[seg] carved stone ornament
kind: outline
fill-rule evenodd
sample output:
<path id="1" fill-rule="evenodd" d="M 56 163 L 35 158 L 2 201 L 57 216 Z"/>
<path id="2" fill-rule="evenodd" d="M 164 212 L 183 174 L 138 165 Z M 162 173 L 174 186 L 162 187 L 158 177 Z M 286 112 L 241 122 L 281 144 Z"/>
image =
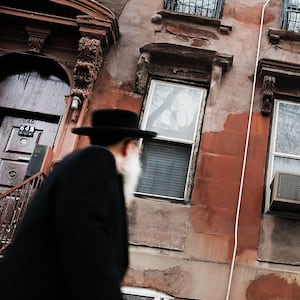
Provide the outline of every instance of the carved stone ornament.
<path id="1" fill-rule="evenodd" d="M 275 82 L 275 77 L 266 75 L 266 76 L 263 77 L 263 95 L 261 112 L 262 114 L 267 116 L 271 113 L 274 100 L 274 96 Z"/>
<path id="2" fill-rule="evenodd" d="M 148 72 L 149 66 L 149 61 L 150 57 L 148 53 L 145 53 L 140 56 L 137 68 L 136 79 L 136 91 L 141 94 L 144 94 L 149 76 L 149 70 Z"/>
<path id="3" fill-rule="evenodd" d="M 259 60 L 258 67 L 258 75 L 262 82 L 262 104 L 261 113 L 264 115 L 269 115 L 272 111 L 273 103 L 275 95 L 282 95 L 281 97 L 286 97 L 285 94 L 290 98 L 299 99 L 300 73 L 300 64 L 292 62 L 279 60 L 275 60 L 267 58 L 263 58 Z"/>
<path id="4" fill-rule="evenodd" d="M 100 40 L 95 39 L 91 39 L 87 37 L 82 37 L 79 42 L 78 55 L 77 61 L 73 71 L 73 80 L 74 80 L 72 89 L 71 94 L 78 97 L 82 100 L 86 99 L 92 90 L 94 83 L 97 79 L 98 73 L 103 61 L 103 55 L 101 47 Z"/>
<path id="5" fill-rule="evenodd" d="M 26 27 L 26 29 L 28 36 L 28 51 L 34 53 L 38 54 L 42 54 L 46 40 L 50 33 L 50 30 L 38 28 L 28 27 Z"/>

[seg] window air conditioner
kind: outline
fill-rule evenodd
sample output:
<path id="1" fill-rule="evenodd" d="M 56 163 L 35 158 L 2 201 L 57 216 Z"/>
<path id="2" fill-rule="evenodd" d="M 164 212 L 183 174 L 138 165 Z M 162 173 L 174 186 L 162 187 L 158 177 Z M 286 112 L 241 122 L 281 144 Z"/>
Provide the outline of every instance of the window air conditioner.
<path id="1" fill-rule="evenodd" d="M 296 212 L 300 213 L 300 174 L 296 174 L 288 173 L 277 171 L 272 182 L 271 187 L 271 197 L 270 210 L 279 211 Z"/>

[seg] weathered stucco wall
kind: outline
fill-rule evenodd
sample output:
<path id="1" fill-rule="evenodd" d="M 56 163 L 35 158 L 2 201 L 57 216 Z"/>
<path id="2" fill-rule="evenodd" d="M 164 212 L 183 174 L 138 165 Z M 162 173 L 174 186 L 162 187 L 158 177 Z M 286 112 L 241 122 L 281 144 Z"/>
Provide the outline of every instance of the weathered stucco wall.
<path id="1" fill-rule="evenodd" d="M 249 114 L 256 60 L 260 19 L 262 7 L 265 1 L 257 0 L 225 0 L 222 23 L 233 27 L 227 34 L 222 33 L 215 27 L 165 19 L 161 20 L 157 12 L 162 9 L 162 0 L 130 0 L 119 11 L 120 40 L 106 55 L 102 71 L 96 83 L 90 110 L 103 107 L 112 107 L 125 108 L 140 112 L 144 95 L 135 93 L 136 73 L 140 47 L 153 42 L 166 42 L 216 51 L 234 56 L 233 66 L 222 78 L 213 101 L 206 104 L 200 145 L 191 203 L 185 205 L 170 203 L 164 200 L 144 199 L 137 198 L 129 209 L 129 218 L 131 238 L 131 252 L 130 269 L 123 284 L 153 288 L 177 297 L 192 299 L 219 300 L 225 299 L 234 244 L 234 230 L 236 211 L 239 194 Z M 230 299 L 236 300 L 273 299 L 300 299 L 300 267 L 288 265 L 276 265 L 257 261 L 257 253 L 260 237 L 260 226 L 264 229 L 269 228 L 265 218 L 261 219 L 261 212 L 263 204 L 265 167 L 267 155 L 270 117 L 261 115 L 262 96 L 260 79 L 258 78 L 253 105 L 253 111 L 243 190 L 239 222 L 237 258 L 233 276 L 231 295 Z M 276 45 L 270 43 L 267 36 L 268 27 L 280 27 L 281 0 L 273 0 L 268 4 L 264 17 L 264 24 L 259 58 L 268 58 L 299 63 L 300 42 L 281 41 Z M 266 240 L 261 249 L 276 247 L 272 240 Z M 87 140 L 81 138 L 80 145 L 86 144 Z"/>
<path id="2" fill-rule="evenodd" d="M 168 54 L 157 60 L 162 64 L 169 62 L 163 59 L 184 46 L 191 48 L 193 67 L 198 71 L 205 63 L 205 86 L 209 88 L 201 130 L 200 144 L 197 149 L 191 197 L 187 203 L 172 202 L 164 199 L 136 197 L 128 208 L 130 243 L 130 267 L 123 285 L 155 289 L 181 299 L 224 300 L 227 294 L 233 252 L 235 244 L 235 225 L 238 224 L 237 248 L 229 300 L 300 300 L 300 290 L 299 217 L 294 219 L 270 214 L 264 211 L 265 174 L 272 115 L 263 115 L 261 111 L 264 90 L 261 73 L 256 73 L 256 58 L 278 62 L 281 68 L 288 73 L 285 63 L 290 64 L 297 74 L 294 86 L 289 83 L 291 76 L 281 82 L 281 94 L 300 99 L 300 93 L 300 39 L 285 39 L 275 35 L 269 40 L 270 29 L 280 29 L 281 0 L 270 0 L 265 9 L 260 48 L 258 46 L 262 9 L 267 0 L 225 0 L 220 23 L 206 19 L 163 12 L 163 0 L 105 0 L 100 2 L 114 12 L 118 20 L 121 38 L 110 48 L 105 50 L 102 65 L 91 95 L 81 108 L 79 119 L 87 126 L 90 122 L 90 112 L 99 108 L 123 108 L 142 113 L 144 97 L 141 90 L 137 91 L 137 72 L 141 48 L 152 43 L 168 43 Z M 57 40 L 52 37 L 44 52 L 38 53 L 63 64 L 71 81 L 76 63 L 77 41 L 84 32 L 84 25 L 78 32 L 75 24 L 73 35 L 63 36 L 58 32 Z M 87 145 L 89 141 L 86 137 L 79 137 L 79 145 L 70 130 L 76 122 L 70 117 L 61 128 L 61 144 L 55 147 L 53 159 L 57 161 L 70 150 Z M 28 53 L 28 39 L 16 23 L 17 30 L 11 30 L 1 41 L 1 51 Z M 89 81 L 90 72 L 74 76 Z M 225 60 L 224 65 L 216 60 L 215 52 Z M 77 1 L 86 11 L 88 1 Z M 237 221 L 236 216 L 239 198 L 241 203 Z M 171 67 L 173 79 L 178 72 Z M 46 22 L 47 16 L 41 15 L 41 22 Z M 95 20 L 86 18 L 92 25 Z M 20 10 L 12 10 L 18 15 Z M 212 57 L 213 62 L 205 60 Z M 229 61 L 233 56 L 233 65 Z M 41 40 L 34 40 L 38 45 Z M 67 102 L 72 100 L 70 95 Z"/>

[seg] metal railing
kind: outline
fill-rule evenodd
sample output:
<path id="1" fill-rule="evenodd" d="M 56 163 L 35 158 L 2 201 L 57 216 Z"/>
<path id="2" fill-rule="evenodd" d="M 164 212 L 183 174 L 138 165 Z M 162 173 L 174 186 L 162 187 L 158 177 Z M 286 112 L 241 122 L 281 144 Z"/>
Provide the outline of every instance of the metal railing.
<path id="1" fill-rule="evenodd" d="M 177 12 L 184 13 L 206 17 L 219 19 L 221 16 L 221 14 L 223 6 L 223 0 L 164 0 L 164 9 Z"/>
<path id="2" fill-rule="evenodd" d="M 27 208 L 33 196 L 36 191 L 40 186 L 45 177 L 44 172 L 39 172 L 34 175 L 26 179 L 22 182 L 16 186 L 10 189 L 6 192 L 0 195 L 0 255 L 6 247 L 12 242 L 15 232 L 22 219 Z"/>
<path id="3" fill-rule="evenodd" d="M 300 32 L 300 1 L 298 0 L 290 1 L 292 0 L 285 0 L 283 5 L 281 17 L 282 29 L 290 31 L 299 32 Z"/>

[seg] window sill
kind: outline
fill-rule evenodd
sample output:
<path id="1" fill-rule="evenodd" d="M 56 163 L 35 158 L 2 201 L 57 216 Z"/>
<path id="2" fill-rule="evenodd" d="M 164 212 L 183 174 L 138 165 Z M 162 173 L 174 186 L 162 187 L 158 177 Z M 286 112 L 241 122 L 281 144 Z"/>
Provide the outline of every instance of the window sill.
<path id="1" fill-rule="evenodd" d="M 229 34 L 232 30 L 232 26 L 231 24 L 227 24 L 220 19 L 212 18 L 189 14 L 176 12 L 165 10 L 161 10 L 156 13 L 161 16 L 161 20 L 159 21 L 163 22 L 163 20 L 168 21 L 174 20 L 181 21 L 188 23 L 202 25 L 210 27 L 218 28 L 220 32 L 221 33 L 225 34 Z M 152 22 L 156 22 L 154 21 L 152 20 Z"/>
<path id="2" fill-rule="evenodd" d="M 296 42 L 300 41 L 300 33 L 298 32 L 291 31 L 273 28 L 269 28 L 268 33 L 269 42 L 273 44 L 278 44 L 281 40 L 298 41 Z"/>
<path id="3" fill-rule="evenodd" d="M 280 207 L 280 211 L 279 208 L 271 208 L 267 211 L 265 213 L 266 215 L 273 216 L 275 219 L 276 217 L 279 218 L 289 220 L 300 220 L 300 213 L 296 211 L 295 212 L 283 210 L 285 209 L 285 207 L 284 205 Z"/>
<path id="4" fill-rule="evenodd" d="M 188 205 L 190 202 L 190 198 L 186 199 L 182 198 L 176 198 L 172 197 L 164 196 L 157 195 L 144 193 L 140 192 L 135 192 L 135 198 L 139 199 L 143 199 L 152 200 L 157 202 L 172 203 L 180 204 L 184 205 Z"/>

